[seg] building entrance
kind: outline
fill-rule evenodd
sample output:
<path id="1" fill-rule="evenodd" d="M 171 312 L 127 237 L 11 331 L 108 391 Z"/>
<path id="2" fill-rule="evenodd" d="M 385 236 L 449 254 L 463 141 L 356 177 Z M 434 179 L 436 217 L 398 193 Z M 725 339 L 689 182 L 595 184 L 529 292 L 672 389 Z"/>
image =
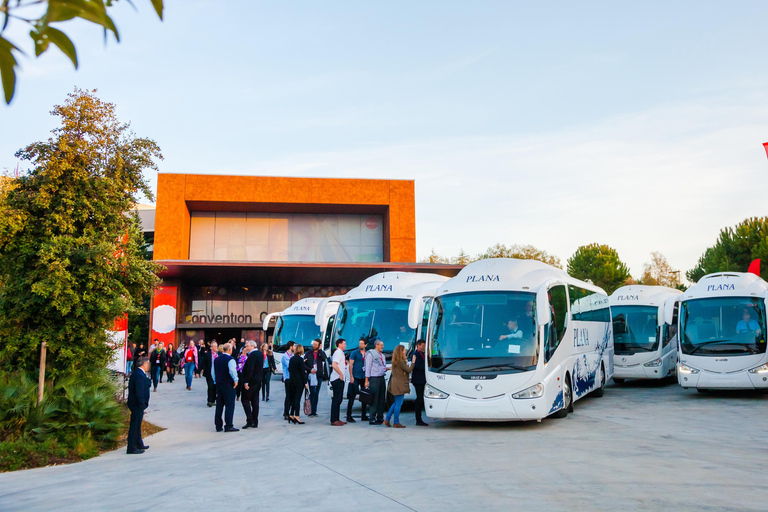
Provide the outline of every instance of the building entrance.
<path id="1" fill-rule="evenodd" d="M 264 331 L 259 330 L 232 328 L 207 328 L 209 329 L 189 330 L 181 330 L 180 335 L 182 344 L 186 345 L 189 341 L 193 340 L 197 343 L 202 338 L 208 346 L 214 340 L 220 345 L 233 338 L 238 342 L 242 339 L 256 341 L 259 346 L 265 337 Z"/>

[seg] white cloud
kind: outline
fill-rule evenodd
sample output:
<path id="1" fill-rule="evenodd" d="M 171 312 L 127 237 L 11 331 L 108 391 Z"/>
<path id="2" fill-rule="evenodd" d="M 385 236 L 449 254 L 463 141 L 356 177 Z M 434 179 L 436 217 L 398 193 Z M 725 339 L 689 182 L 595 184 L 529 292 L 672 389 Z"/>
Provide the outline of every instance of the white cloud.
<path id="1" fill-rule="evenodd" d="M 511 136 L 446 138 L 399 145 L 297 155 L 273 161 L 258 162 L 248 169 L 218 171 L 223 173 L 415 179 L 417 195 L 417 239 L 419 256 L 426 256 L 432 248 L 444 255 L 455 255 L 461 248 L 473 254 L 495 243 L 532 243 L 565 259 L 580 245 L 598 241 L 615 247 L 637 276 L 652 250 L 660 250 L 677 269 L 689 270 L 703 251 L 715 241 L 718 231 L 747 217 L 766 214 L 763 199 L 768 191 L 766 156 L 761 144 L 768 136 L 763 124 L 768 108 L 714 104 L 692 103 L 664 106 L 644 112 L 619 116 L 591 125 L 520 138 Z"/>

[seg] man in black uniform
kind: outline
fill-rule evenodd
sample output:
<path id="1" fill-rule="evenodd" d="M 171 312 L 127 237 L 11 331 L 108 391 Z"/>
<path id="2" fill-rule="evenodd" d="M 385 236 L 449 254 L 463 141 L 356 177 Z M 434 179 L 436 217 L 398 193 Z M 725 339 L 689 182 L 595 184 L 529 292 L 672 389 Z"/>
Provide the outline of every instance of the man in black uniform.
<path id="1" fill-rule="evenodd" d="M 150 387 L 151 381 L 147 373 L 151 364 L 147 357 L 141 357 L 136 361 L 137 367 L 131 374 L 129 379 L 128 390 L 127 406 L 131 412 L 127 443 L 127 454 L 140 454 L 150 447 L 144 444 L 141 435 L 141 427 L 143 419 L 144 411 L 148 406 L 150 395 Z"/>
<path id="2" fill-rule="evenodd" d="M 243 379 L 242 404 L 247 419 L 246 424 L 242 428 L 258 428 L 259 402 L 259 392 L 262 384 L 263 376 L 264 359 L 262 351 L 257 349 L 255 341 L 249 340 L 245 342 L 244 350 L 247 351 L 247 358 L 244 364 L 242 373 Z"/>
<path id="3" fill-rule="evenodd" d="M 421 339 L 416 342 L 416 350 L 413 357 L 415 365 L 411 380 L 416 393 L 415 411 L 416 421 L 416 425 L 421 426 L 429 426 L 422 418 L 422 414 L 424 410 L 424 391 L 426 383 L 425 370 L 426 370 L 425 357 L 425 340 Z"/>

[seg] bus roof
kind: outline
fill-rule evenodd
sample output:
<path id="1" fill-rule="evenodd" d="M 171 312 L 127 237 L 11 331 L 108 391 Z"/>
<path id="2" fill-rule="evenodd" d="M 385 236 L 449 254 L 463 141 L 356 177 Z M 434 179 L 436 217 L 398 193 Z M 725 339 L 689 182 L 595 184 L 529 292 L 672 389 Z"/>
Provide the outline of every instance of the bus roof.
<path id="1" fill-rule="evenodd" d="M 763 279 L 756 275 L 751 273 L 731 272 L 721 272 L 707 275 L 702 278 L 685 292 L 682 299 L 685 300 L 710 297 L 725 296 L 755 296 L 764 297 L 768 296 L 768 284 Z"/>
<path id="2" fill-rule="evenodd" d="M 438 296 L 449 293 L 476 291 L 506 291 L 506 290 L 535 292 L 553 280 L 605 294 L 602 289 L 592 284 L 571 277 L 563 270 L 536 260 L 524 260 L 509 258 L 492 258 L 477 261 L 470 264 L 460 271 L 458 275 L 444 283 L 437 292 Z"/>
<path id="3" fill-rule="evenodd" d="M 370 298 L 401 298 L 406 299 L 410 298 L 411 290 L 408 290 L 415 286 L 427 283 L 435 283 L 436 288 L 440 283 L 445 282 L 449 278 L 437 274 L 425 273 L 397 272 L 382 272 L 366 279 L 357 287 L 351 290 L 346 294 L 340 297 L 341 301 Z"/>
<path id="4" fill-rule="evenodd" d="M 629 285 L 618 288 L 613 294 L 609 296 L 609 302 L 610 306 L 637 305 L 662 306 L 667 299 L 682 294 L 680 290 L 662 286 L 634 285 Z"/>

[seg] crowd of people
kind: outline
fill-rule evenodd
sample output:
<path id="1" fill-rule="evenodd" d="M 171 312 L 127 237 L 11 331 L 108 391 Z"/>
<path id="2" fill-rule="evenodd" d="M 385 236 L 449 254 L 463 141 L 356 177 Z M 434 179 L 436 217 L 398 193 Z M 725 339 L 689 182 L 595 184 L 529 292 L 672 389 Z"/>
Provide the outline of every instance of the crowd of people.
<path id="1" fill-rule="evenodd" d="M 281 359 L 285 392 L 282 415 L 287 422 L 299 425 L 304 424 L 301 418 L 302 411 L 307 417 L 317 417 L 319 396 L 323 383 L 327 382 L 332 391 L 330 422 L 331 426 L 342 426 L 358 421 L 352 416 L 356 399 L 361 403 L 360 421 L 397 428 L 406 428 L 400 421 L 400 410 L 412 383 L 416 393 L 416 426 L 429 426 L 423 421 L 425 376 L 425 341 L 417 341 L 416 348 L 409 361 L 403 344 L 394 349 L 388 366 L 382 339 L 375 339 L 369 351 L 367 339 L 361 338 L 356 349 L 346 355 L 347 345 L 345 339 L 338 339 L 330 361 L 322 349 L 320 339 L 313 340 L 311 351 L 290 341 Z M 143 344 L 129 346 L 127 372 L 131 375 L 129 383 L 129 406 L 134 422 L 134 409 L 143 411 L 148 403 L 150 387 L 155 391 L 165 375 L 171 384 L 177 374 L 184 375 L 187 390 L 191 390 L 195 378 L 204 378 L 207 386 L 206 403 L 208 407 L 215 407 L 214 424 L 217 431 L 233 432 L 241 430 L 233 425 L 236 402 L 241 402 L 246 419 L 243 429 L 258 428 L 259 401 L 270 401 L 270 385 L 276 364 L 271 341 L 257 345 L 256 341 L 231 339 L 220 345 L 215 339 L 208 345 L 202 340 L 189 342 L 176 348 L 156 340 L 146 349 Z M 148 447 L 129 430 L 128 453 L 140 453 Z M 340 419 L 345 387 L 347 400 L 345 419 Z M 392 371 L 388 384 L 385 378 L 387 371 Z M 385 412 L 388 394 L 391 405 Z"/>

